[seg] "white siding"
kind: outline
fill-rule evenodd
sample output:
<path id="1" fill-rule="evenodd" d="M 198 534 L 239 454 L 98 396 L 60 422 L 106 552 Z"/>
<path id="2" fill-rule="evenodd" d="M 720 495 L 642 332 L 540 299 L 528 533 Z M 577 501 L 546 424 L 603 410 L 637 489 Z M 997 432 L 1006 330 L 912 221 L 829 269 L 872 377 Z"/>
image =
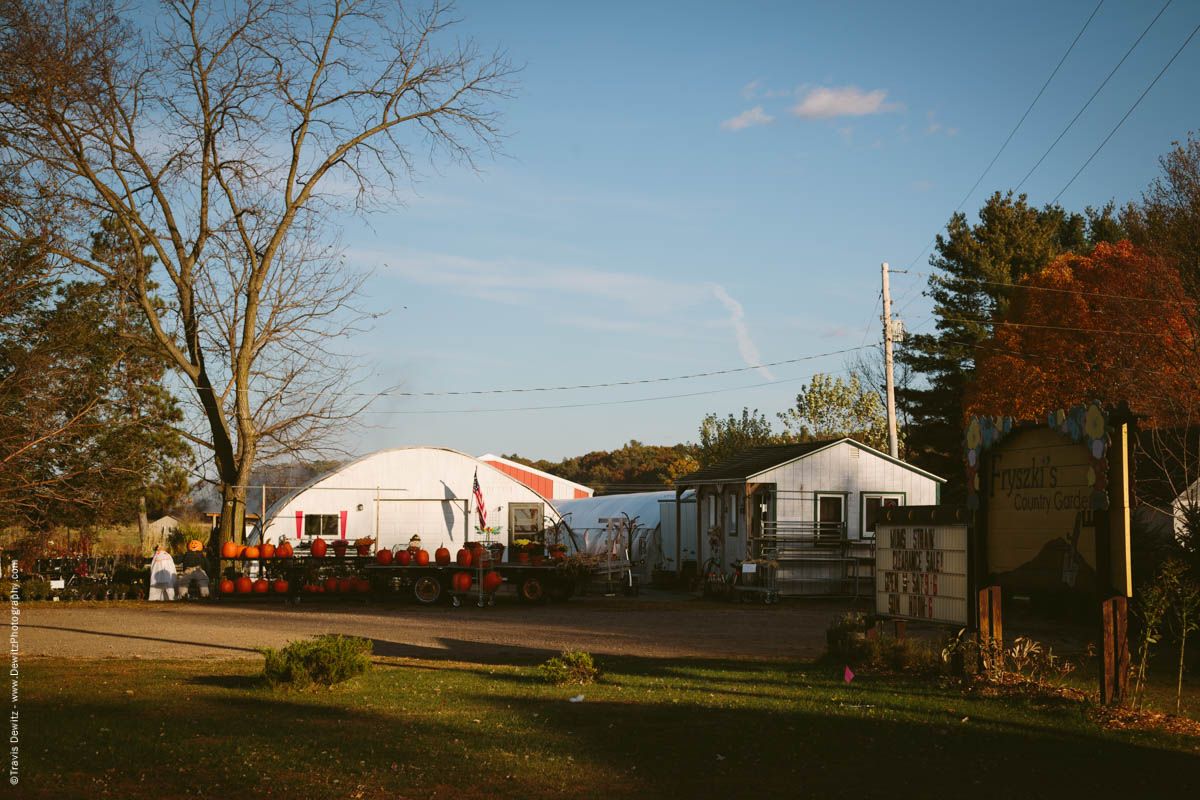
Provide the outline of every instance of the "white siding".
<path id="1" fill-rule="evenodd" d="M 431 552 L 442 545 L 454 551 L 465 541 L 479 539 L 474 530 L 479 521 L 472 492 L 473 478 L 477 471 L 490 526 L 503 526 L 499 540 L 508 545 L 509 530 L 508 503 L 542 503 L 546 524 L 556 523 L 559 517 L 552 505 L 527 486 L 492 467 L 458 451 L 431 447 L 412 447 L 382 451 L 355 461 L 317 480 L 275 504 L 269 511 L 265 538 L 269 541 L 297 540 L 296 514 L 346 515 L 346 539 L 379 536 L 379 549 L 406 544 L 413 534 L 420 535 L 423 547 Z"/>
<path id="2" fill-rule="evenodd" d="M 843 441 L 787 464 L 765 471 L 749 480 L 753 483 L 774 483 L 777 490 L 776 516 L 779 522 L 815 522 L 816 495 L 820 493 L 844 493 L 847 498 L 846 517 L 848 534 L 851 539 L 859 538 L 862 530 L 862 494 L 891 493 L 904 495 L 903 505 L 934 505 L 937 501 L 938 481 Z"/>

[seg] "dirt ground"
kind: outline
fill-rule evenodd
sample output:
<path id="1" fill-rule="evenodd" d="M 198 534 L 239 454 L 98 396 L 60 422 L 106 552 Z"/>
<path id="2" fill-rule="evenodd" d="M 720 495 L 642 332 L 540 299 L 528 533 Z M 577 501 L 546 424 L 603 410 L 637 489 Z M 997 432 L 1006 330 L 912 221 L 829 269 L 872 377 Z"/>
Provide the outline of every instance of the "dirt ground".
<path id="1" fill-rule="evenodd" d="M 294 639 L 335 632 L 373 639 L 376 655 L 508 663 L 539 660 L 565 649 L 583 649 L 595 653 L 651 657 L 774 658 L 815 658 L 823 652 L 826 627 L 853 604 L 846 600 L 795 600 L 769 606 L 733 605 L 680 594 L 644 592 L 639 598 L 577 597 L 564 604 L 529 606 L 502 597 L 491 608 L 324 602 L 286 606 L 281 602 L 30 604 L 23 610 L 20 637 L 24 656 L 83 658 L 241 658 L 254 655 L 256 646 L 279 647 Z"/>

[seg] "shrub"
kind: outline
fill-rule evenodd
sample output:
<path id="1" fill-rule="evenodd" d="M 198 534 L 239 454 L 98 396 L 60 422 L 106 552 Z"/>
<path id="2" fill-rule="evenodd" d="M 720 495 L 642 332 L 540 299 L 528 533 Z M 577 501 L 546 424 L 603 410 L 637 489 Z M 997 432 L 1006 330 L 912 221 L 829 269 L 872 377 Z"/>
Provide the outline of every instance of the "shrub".
<path id="1" fill-rule="evenodd" d="M 847 665 L 859 669 L 873 668 L 897 672 L 906 671 L 926 672 L 940 670 L 940 654 L 925 640 L 912 637 L 898 639 L 885 633 L 880 629 L 873 635 L 868 635 L 868 630 L 874 623 L 860 612 L 847 612 L 826 630 L 827 650 L 826 659 L 838 665 Z"/>
<path id="2" fill-rule="evenodd" d="M 49 582 L 37 579 L 26 579 L 20 583 L 19 589 L 21 598 L 25 600 L 38 600 L 49 599 L 51 592 Z"/>
<path id="3" fill-rule="evenodd" d="M 543 678 L 548 682 L 556 684 L 572 684 L 587 685 L 592 683 L 600 676 L 600 669 L 595 663 L 592 655 L 584 651 L 564 651 L 561 656 L 551 658 L 539 666 L 539 670 Z"/>
<path id="4" fill-rule="evenodd" d="M 292 642 L 280 650 L 272 648 L 258 648 L 265 660 L 262 678 L 271 686 L 286 686 L 297 689 L 303 689 L 315 684 L 328 687 L 340 683 L 365 672 L 371 667 L 372 640 L 329 634 L 307 640 Z"/>

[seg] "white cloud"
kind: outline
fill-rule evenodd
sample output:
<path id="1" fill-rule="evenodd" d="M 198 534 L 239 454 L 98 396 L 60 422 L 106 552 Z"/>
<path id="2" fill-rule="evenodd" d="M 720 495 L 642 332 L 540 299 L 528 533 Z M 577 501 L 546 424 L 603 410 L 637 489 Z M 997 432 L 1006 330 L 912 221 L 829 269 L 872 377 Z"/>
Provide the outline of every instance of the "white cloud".
<path id="1" fill-rule="evenodd" d="M 930 191 L 933 187 L 933 184 L 927 181 L 916 181 L 911 184 L 911 188 L 915 191 L 922 192 Z"/>
<path id="2" fill-rule="evenodd" d="M 762 125 L 767 124 L 773 121 L 774 117 L 764 112 L 762 106 L 755 106 L 754 108 L 747 110 L 736 116 L 720 123 L 720 127 L 726 130 L 735 131 L 756 125 Z"/>
<path id="3" fill-rule="evenodd" d="M 927 124 L 923 134 L 928 136 L 941 132 L 947 136 L 954 136 L 959 132 L 957 128 L 947 127 L 937 120 L 935 112 L 931 111 L 926 113 Z"/>
<path id="4" fill-rule="evenodd" d="M 902 104 L 886 103 L 887 90 L 878 88 L 867 93 L 855 86 L 844 87 L 819 87 L 811 89 L 804 95 L 799 104 L 791 108 L 792 114 L 805 119 L 826 119 L 844 116 L 858 116 L 885 113 L 902 109 Z"/>
<path id="5" fill-rule="evenodd" d="M 729 295 L 723 287 L 717 284 L 711 284 L 713 295 L 726 307 L 730 314 L 729 324 L 733 327 L 740 355 L 748 366 L 753 366 L 763 363 L 759 352 L 749 333 L 745 322 L 743 305 Z M 774 381 L 775 377 L 767 367 L 759 367 L 756 371 L 768 380 Z"/>
<path id="6" fill-rule="evenodd" d="M 748 101 L 753 98 L 761 84 L 761 80 L 755 80 L 745 85 L 741 90 L 741 96 Z"/>

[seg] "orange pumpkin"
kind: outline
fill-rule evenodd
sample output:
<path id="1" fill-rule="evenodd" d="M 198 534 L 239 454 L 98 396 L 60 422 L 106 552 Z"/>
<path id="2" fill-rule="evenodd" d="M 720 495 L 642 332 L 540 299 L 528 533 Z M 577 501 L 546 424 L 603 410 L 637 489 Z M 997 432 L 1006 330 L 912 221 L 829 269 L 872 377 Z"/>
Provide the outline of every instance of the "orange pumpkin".
<path id="1" fill-rule="evenodd" d="M 230 559 L 238 557 L 238 545 L 232 541 L 228 541 L 222 544 L 221 554 L 222 558 Z"/>
<path id="2" fill-rule="evenodd" d="M 276 554 L 276 547 L 268 542 L 260 547 L 260 554 L 262 558 L 267 559 L 273 558 Z"/>
<path id="3" fill-rule="evenodd" d="M 456 555 L 456 561 L 459 566 L 468 567 L 472 564 L 472 554 L 469 549 L 463 548 L 458 551 Z"/>
<path id="4" fill-rule="evenodd" d="M 337 583 L 337 591 L 344 593 L 348 593 L 356 588 L 355 583 L 351 578 L 340 578 Z"/>
<path id="5" fill-rule="evenodd" d="M 241 594 L 250 593 L 252 589 L 252 582 L 249 577 L 243 576 L 237 579 L 235 584 L 236 592 Z"/>
<path id="6" fill-rule="evenodd" d="M 434 558 L 436 563 L 439 565 L 446 565 L 450 563 L 451 557 L 449 550 L 445 547 L 439 547 L 435 552 Z"/>
<path id="7" fill-rule="evenodd" d="M 495 571 L 491 571 L 484 575 L 483 580 L 483 589 L 487 592 L 495 592 L 503 584 L 503 579 L 501 575 Z"/>
<path id="8" fill-rule="evenodd" d="M 272 584 L 273 592 L 281 594 L 287 593 L 289 589 L 289 584 L 287 580 L 279 579 Z"/>
<path id="9" fill-rule="evenodd" d="M 269 589 L 269 582 L 266 580 L 261 578 L 253 582 L 253 593 L 267 593 Z"/>
<path id="10" fill-rule="evenodd" d="M 325 556 L 327 549 L 327 543 L 322 539 L 314 539 L 311 545 L 311 554 L 315 557 L 321 557 Z"/>
<path id="11" fill-rule="evenodd" d="M 219 592 L 222 594 L 233 594 L 235 589 L 234 581 L 226 579 L 221 581 L 219 588 Z"/>
<path id="12" fill-rule="evenodd" d="M 336 592 L 338 588 L 338 579 L 334 578 L 327 578 L 324 582 L 324 590 L 328 592 Z"/>
<path id="13" fill-rule="evenodd" d="M 382 565 L 390 565 L 392 562 L 392 557 L 393 555 L 391 550 L 384 549 L 376 552 L 376 562 Z"/>
<path id="14" fill-rule="evenodd" d="M 395 559 L 398 564 L 402 566 L 406 566 L 410 564 L 412 560 L 412 555 L 407 549 L 396 552 Z"/>
<path id="15" fill-rule="evenodd" d="M 416 564 L 420 566 L 428 565 L 429 561 L 429 555 L 427 551 L 423 549 L 417 551 L 415 558 Z"/>
<path id="16" fill-rule="evenodd" d="M 371 585 L 369 580 L 365 578 L 358 578 L 355 583 L 356 585 L 356 590 L 360 593 L 370 593 Z"/>
<path id="17" fill-rule="evenodd" d="M 289 558 L 293 556 L 293 549 L 291 543 L 285 542 L 276 549 L 276 558 Z"/>
<path id="18" fill-rule="evenodd" d="M 248 546 L 242 556 L 247 559 L 258 559 L 260 556 L 260 552 L 258 547 L 254 546 Z"/>
<path id="19" fill-rule="evenodd" d="M 452 579 L 452 588 L 457 591 L 469 591 L 471 584 L 471 576 L 469 572 L 462 571 L 455 573 Z"/>
<path id="20" fill-rule="evenodd" d="M 238 545 L 237 558 L 243 558 L 245 553 L 248 547 L 244 545 Z"/>

